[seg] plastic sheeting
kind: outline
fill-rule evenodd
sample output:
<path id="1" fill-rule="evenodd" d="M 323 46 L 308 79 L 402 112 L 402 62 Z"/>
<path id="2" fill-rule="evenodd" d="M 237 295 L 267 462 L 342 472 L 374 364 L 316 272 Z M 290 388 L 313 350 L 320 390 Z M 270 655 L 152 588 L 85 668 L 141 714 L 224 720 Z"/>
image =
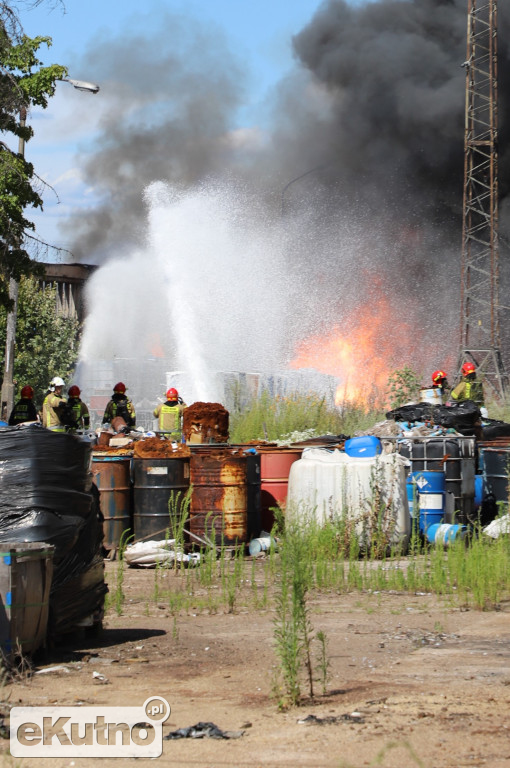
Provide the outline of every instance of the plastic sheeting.
<path id="1" fill-rule="evenodd" d="M 406 422 L 410 424 L 417 422 L 426 422 L 454 429 L 462 434 L 473 435 L 476 425 L 480 423 L 481 415 L 480 410 L 474 402 L 469 401 L 454 402 L 447 405 L 433 406 L 427 403 L 416 403 L 404 405 L 386 413 L 387 419 L 393 419 L 398 422 Z"/>
<path id="2" fill-rule="evenodd" d="M 321 524 L 330 519 L 346 516 L 355 522 L 357 535 L 362 543 L 367 545 L 374 518 L 374 508 L 377 507 L 376 516 L 384 509 L 385 524 L 391 544 L 401 543 L 406 547 L 410 534 L 410 519 L 406 489 L 406 469 L 409 465 L 408 460 L 397 454 L 387 454 L 366 458 L 352 457 L 341 451 L 317 448 L 304 449 L 301 459 L 293 463 L 289 474 L 286 517 L 290 521 L 313 519 Z M 374 506 L 375 495 L 379 499 Z"/>
<path id="3" fill-rule="evenodd" d="M 107 588 L 104 582 L 104 566 L 101 547 L 103 535 L 98 500 L 90 471 L 91 443 L 70 434 L 53 432 L 35 425 L 0 428 L 0 542 L 45 542 L 55 546 L 53 580 L 50 595 L 49 634 L 54 638 L 71 631 L 82 622 L 92 616 L 97 623 L 102 617 L 104 598 Z"/>
<path id="4" fill-rule="evenodd" d="M 175 539 L 163 540 L 140 541 L 126 547 L 124 554 L 124 558 L 128 565 L 133 566 L 153 567 L 173 564 L 175 561 L 191 565 L 197 565 L 200 561 L 200 554 L 196 553 L 186 554 L 178 549 L 175 549 Z"/>

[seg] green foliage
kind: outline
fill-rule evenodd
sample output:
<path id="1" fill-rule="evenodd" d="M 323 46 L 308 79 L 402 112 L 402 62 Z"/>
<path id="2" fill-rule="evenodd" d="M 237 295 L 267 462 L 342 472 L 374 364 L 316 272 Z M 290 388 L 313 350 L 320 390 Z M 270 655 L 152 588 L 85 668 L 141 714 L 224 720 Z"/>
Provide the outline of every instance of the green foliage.
<path id="1" fill-rule="evenodd" d="M 272 397 L 264 391 L 258 398 L 254 398 L 242 411 L 231 413 L 230 430 L 231 443 L 239 443 L 259 439 L 272 441 L 281 440 L 290 436 L 294 441 L 315 435 L 334 434 L 351 434 L 356 429 L 362 429 L 380 419 L 382 415 L 374 409 L 367 411 L 354 406 L 340 409 L 328 403 L 325 398 L 313 394 L 305 395 L 294 393 L 286 397 Z"/>
<path id="2" fill-rule="evenodd" d="M 39 189 L 40 183 L 31 164 L 24 158 L 24 144 L 33 134 L 32 128 L 26 125 L 27 110 L 34 106 L 46 108 L 50 97 L 54 94 L 56 81 L 66 77 L 68 69 L 59 65 L 44 66 L 37 53 L 41 45 L 51 46 L 51 39 L 47 37 L 30 38 L 21 33 L 19 24 L 12 6 L 0 4 L 0 130 L 2 137 L 0 144 L 0 305 L 12 307 L 8 293 L 9 277 L 19 280 L 22 275 L 38 274 L 41 267 L 29 255 L 30 231 L 34 231 L 34 225 L 25 215 L 25 208 L 42 209 L 42 200 Z M 20 140 L 16 152 L 10 145 L 13 139 Z"/>
<path id="3" fill-rule="evenodd" d="M 391 409 L 399 407 L 409 401 L 416 400 L 419 394 L 421 380 L 421 376 L 406 364 L 403 368 L 393 371 L 389 377 L 388 382 L 388 393 L 390 400 Z"/>
<path id="4" fill-rule="evenodd" d="M 35 402 L 40 405 L 50 380 L 56 375 L 61 376 L 67 384 L 70 380 L 78 354 L 79 321 L 74 318 L 66 318 L 56 314 L 56 288 L 50 286 L 40 289 L 37 280 L 26 277 L 21 279 L 19 286 L 14 373 L 14 379 L 17 385 L 17 397 L 21 388 L 26 384 L 30 384 L 35 390 Z M 6 323 L 6 309 L 0 306 L 0 357 L 2 368 L 5 349 Z"/>

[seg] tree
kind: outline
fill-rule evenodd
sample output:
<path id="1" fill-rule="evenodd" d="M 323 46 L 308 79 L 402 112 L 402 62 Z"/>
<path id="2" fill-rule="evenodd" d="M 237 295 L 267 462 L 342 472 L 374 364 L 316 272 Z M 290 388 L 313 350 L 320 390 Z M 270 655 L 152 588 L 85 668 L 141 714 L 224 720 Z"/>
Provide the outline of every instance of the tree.
<path id="1" fill-rule="evenodd" d="M 38 241 L 31 233 L 36 227 L 25 215 L 25 208 L 42 208 L 41 188 L 44 183 L 35 173 L 33 165 L 24 158 L 24 144 L 33 134 L 32 128 L 26 125 L 27 111 L 34 106 L 46 108 L 50 97 L 54 94 L 56 81 L 67 76 L 67 68 L 59 65 L 43 66 L 37 55 L 40 45 L 51 46 L 51 37 L 30 38 L 23 34 L 14 7 L 0 1 L 0 132 L 4 140 L 0 140 L 0 305 L 11 307 L 12 303 L 9 297 L 9 278 L 19 281 L 21 275 L 40 274 L 40 267 L 30 255 L 31 244 Z M 15 139 L 21 143 L 15 152 L 7 143 Z"/>
<path id="2" fill-rule="evenodd" d="M 388 393 L 390 397 L 390 405 L 392 409 L 397 408 L 409 401 L 416 400 L 418 396 L 420 388 L 421 376 L 414 371 L 411 367 L 404 365 L 402 369 L 397 369 L 391 373 L 388 379 Z"/>
<path id="3" fill-rule="evenodd" d="M 34 277 L 21 277 L 19 287 L 16 342 L 14 369 L 14 377 L 18 395 L 22 386 L 29 383 L 36 392 L 35 400 L 41 406 L 44 393 L 51 379 L 57 374 L 69 383 L 77 359 L 80 323 L 76 318 L 67 318 L 56 314 L 56 288 L 50 286 L 40 289 L 37 281 Z M 0 307 L 0 350 L 5 350 L 6 314 L 5 307 Z"/>

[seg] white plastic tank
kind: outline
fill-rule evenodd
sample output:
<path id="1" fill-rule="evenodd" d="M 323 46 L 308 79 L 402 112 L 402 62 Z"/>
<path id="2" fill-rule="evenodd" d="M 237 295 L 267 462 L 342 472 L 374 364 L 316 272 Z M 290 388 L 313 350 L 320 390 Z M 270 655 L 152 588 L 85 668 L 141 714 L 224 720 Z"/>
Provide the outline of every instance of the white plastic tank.
<path id="1" fill-rule="evenodd" d="M 363 545 L 368 545 L 367 536 L 367 524 L 374 502 L 374 488 L 377 488 L 380 506 L 387 510 L 386 520 L 390 544 L 399 544 L 406 550 L 410 538 L 411 528 L 406 486 L 406 469 L 409 465 L 408 460 L 396 453 L 367 457 L 352 457 L 341 451 L 322 448 L 308 448 L 303 451 L 302 458 L 294 463 L 290 469 L 286 510 L 286 518 L 295 521 L 313 519 L 321 524 L 335 516 L 341 517 L 346 515 L 356 523 L 356 533 Z"/>

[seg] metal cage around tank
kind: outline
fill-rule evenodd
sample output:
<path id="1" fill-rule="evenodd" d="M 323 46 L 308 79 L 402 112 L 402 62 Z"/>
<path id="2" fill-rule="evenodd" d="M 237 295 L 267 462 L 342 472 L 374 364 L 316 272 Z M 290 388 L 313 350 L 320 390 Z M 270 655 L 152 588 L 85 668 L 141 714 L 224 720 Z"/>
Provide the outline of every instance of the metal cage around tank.
<path id="1" fill-rule="evenodd" d="M 411 461 L 410 472 L 424 471 L 445 471 L 445 490 L 454 496 L 454 506 L 453 519 L 446 519 L 450 514 L 445 514 L 445 522 L 451 523 L 455 522 L 466 523 L 473 519 L 474 513 L 476 458 L 477 454 L 475 437 L 446 435 L 442 436 L 393 438 L 382 438 L 383 443 L 388 441 L 396 443 L 396 450 Z"/>

